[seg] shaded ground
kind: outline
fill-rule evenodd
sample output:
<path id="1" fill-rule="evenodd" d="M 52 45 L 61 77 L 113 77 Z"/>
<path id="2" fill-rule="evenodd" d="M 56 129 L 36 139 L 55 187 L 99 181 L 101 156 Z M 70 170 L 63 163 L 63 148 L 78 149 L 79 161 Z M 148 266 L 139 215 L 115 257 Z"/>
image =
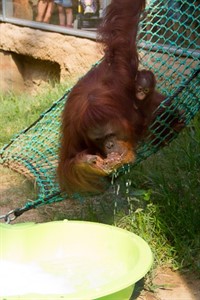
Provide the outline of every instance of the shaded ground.
<path id="1" fill-rule="evenodd" d="M 200 300 L 200 278 L 196 278 L 195 274 L 187 273 L 182 274 L 178 272 L 174 272 L 168 268 L 166 269 L 162 269 L 157 269 L 151 287 L 152 292 L 146 291 L 144 289 L 144 282 L 140 281 L 136 286 L 134 293 L 131 299 L 144 300 Z M 18 207 L 22 207 L 26 202 L 28 198 L 33 199 L 37 196 L 36 188 L 32 185 L 23 177 L 7 169 L 5 169 L 0 166 L 0 216 L 1 216 Z M 74 218 L 78 218 L 82 216 L 84 210 L 82 205 L 71 200 L 44 206 L 37 209 L 31 210 L 25 213 L 13 222 L 14 223 L 33 221 L 36 222 L 45 222 L 61 218 L 64 213 L 68 215 L 73 215 Z M 2 218 L 0 222 L 4 222 Z"/>
<path id="2" fill-rule="evenodd" d="M 193 274 L 190 273 L 182 274 L 178 272 L 174 272 L 169 269 L 160 269 L 160 268 L 156 270 L 156 274 L 154 279 L 152 288 L 154 288 L 154 292 L 141 291 L 137 298 L 137 294 L 135 299 L 140 300 L 200 300 L 200 280 L 196 278 Z M 139 289 L 139 285 L 137 288 Z"/>

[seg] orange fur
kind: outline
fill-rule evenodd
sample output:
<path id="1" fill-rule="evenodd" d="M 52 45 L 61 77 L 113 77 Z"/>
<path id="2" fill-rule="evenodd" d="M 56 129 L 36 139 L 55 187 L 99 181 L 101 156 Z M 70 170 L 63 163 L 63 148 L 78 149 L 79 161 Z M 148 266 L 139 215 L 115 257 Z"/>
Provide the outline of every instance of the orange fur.
<path id="1" fill-rule="evenodd" d="M 114 168 L 133 161 L 135 157 L 135 149 L 138 139 L 138 134 L 140 131 L 141 116 L 138 111 L 134 109 L 133 102 L 135 95 L 134 79 L 136 75 L 138 67 L 138 55 L 136 45 L 136 37 L 139 19 L 141 13 L 145 5 L 145 0 L 113 0 L 107 8 L 106 13 L 101 26 L 98 31 L 98 37 L 104 48 L 105 54 L 103 60 L 89 71 L 85 76 L 81 78 L 73 88 L 70 93 L 63 112 L 61 132 L 62 134 L 60 151 L 59 155 L 58 176 L 61 188 L 69 193 L 78 192 L 96 192 L 104 189 L 105 183 L 100 179 L 107 176 Z M 102 147 L 89 137 L 89 131 L 98 131 L 102 127 L 102 144 L 104 135 L 106 137 L 108 129 L 103 128 L 109 128 L 115 136 L 121 147 L 124 147 L 124 155 L 122 159 L 116 159 L 116 164 L 112 161 L 110 169 L 105 168 L 104 159 L 106 159 L 109 166 L 109 155 L 107 156 Z"/>

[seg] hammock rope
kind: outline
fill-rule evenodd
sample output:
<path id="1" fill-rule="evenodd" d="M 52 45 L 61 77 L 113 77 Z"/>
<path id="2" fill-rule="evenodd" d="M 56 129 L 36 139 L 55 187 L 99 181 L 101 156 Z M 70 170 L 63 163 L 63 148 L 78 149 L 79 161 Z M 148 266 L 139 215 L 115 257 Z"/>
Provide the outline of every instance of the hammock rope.
<path id="1" fill-rule="evenodd" d="M 157 81 L 157 90 L 167 96 L 158 109 L 163 109 L 163 116 L 157 116 L 155 121 L 149 128 L 151 134 L 155 135 L 155 140 L 148 138 L 139 145 L 137 152 L 137 160 L 133 165 L 123 167 L 119 171 L 122 175 L 126 171 L 126 167 L 131 168 L 159 150 L 162 142 L 167 137 L 160 134 L 158 130 L 161 126 L 168 129 L 169 138 L 168 143 L 177 137 L 178 133 L 171 128 L 167 118 L 164 118 L 164 113 L 171 114 L 177 109 L 184 112 L 183 114 L 185 125 L 188 125 L 200 109 L 200 41 L 199 37 L 200 29 L 200 8 L 195 0 L 176 2 L 173 6 L 169 6 L 170 1 L 163 1 L 151 0 L 149 3 L 141 19 L 138 37 L 138 49 L 140 60 L 140 69 L 149 69 L 155 74 Z M 9 222 L 29 210 L 45 204 L 61 201 L 67 199 L 67 195 L 61 193 L 59 187 L 56 177 L 56 171 L 58 156 L 61 114 L 69 93 L 71 89 L 68 89 L 63 96 L 59 99 L 32 124 L 28 127 L 19 133 L 6 145 L 0 150 L 0 164 L 14 170 L 32 180 L 37 184 L 38 190 L 38 196 L 36 200 L 32 201 L 27 201 L 23 207 L 14 209 L 4 216 L 0 216 L 0 219 L 4 219 Z M 72 198 L 80 200 L 85 200 L 78 194 L 74 194 Z M 169 100 L 171 105 L 165 105 Z"/>

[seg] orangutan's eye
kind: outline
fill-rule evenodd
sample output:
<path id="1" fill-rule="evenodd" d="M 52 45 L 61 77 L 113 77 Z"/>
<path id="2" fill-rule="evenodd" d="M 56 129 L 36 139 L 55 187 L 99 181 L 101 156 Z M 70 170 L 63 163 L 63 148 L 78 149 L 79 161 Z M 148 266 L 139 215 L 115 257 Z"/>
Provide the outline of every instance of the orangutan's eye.
<path id="1" fill-rule="evenodd" d="M 143 90 L 145 94 L 148 94 L 150 90 L 149 88 L 144 88 Z"/>
<path id="2" fill-rule="evenodd" d="M 138 88 L 137 86 L 137 92 L 143 92 L 143 88 L 139 86 Z"/>

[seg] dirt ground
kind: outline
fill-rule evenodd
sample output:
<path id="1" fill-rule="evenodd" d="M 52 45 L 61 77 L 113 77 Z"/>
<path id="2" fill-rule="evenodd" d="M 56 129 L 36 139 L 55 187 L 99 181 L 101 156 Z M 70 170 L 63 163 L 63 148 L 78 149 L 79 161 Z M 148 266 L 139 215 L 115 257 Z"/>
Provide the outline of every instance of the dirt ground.
<path id="1" fill-rule="evenodd" d="M 132 299 L 143 300 L 200 300 L 200 280 L 196 278 L 193 274 L 182 274 L 178 272 L 174 272 L 170 269 L 161 269 L 159 268 L 156 272 L 155 278 L 153 279 L 153 283 L 155 291 L 153 292 L 144 291 L 144 290 L 140 292 L 140 295 Z"/>
<path id="2" fill-rule="evenodd" d="M 158 268 L 153 279 L 152 292 L 144 290 L 144 285 L 143 280 L 137 283 L 131 299 L 144 300 L 200 300 L 200 278 L 196 278 L 195 274 L 174 272 L 168 268 Z M 0 166 L 0 216 L 1 216 L 18 207 L 21 207 L 25 204 L 29 197 L 33 199 L 35 193 L 33 186 L 23 177 L 11 171 Z M 12 223 L 27 222 L 45 222 L 53 220 L 55 211 L 62 213 L 62 211 L 67 209 L 68 213 L 77 213 L 77 218 L 80 213 L 80 209 L 79 205 L 75 205 L 73 201 L 69 201 L 66 203 L 62 202 L 44 206 L 38 209 L 31 210 L 25 213 L 14 221 Z M 4 222 L 4 220 L 0 218 L 0 222 Z"/>

